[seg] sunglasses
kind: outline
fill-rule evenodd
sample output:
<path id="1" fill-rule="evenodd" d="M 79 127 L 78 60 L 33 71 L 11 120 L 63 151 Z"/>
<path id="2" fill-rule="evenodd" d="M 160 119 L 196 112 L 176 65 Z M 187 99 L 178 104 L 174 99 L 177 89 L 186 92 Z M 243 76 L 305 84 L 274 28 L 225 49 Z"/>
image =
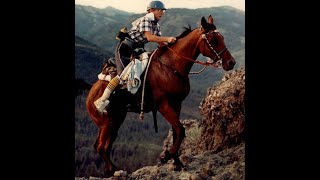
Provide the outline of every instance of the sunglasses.
<path id="1" fill-rule="evenodd" d="M 166 10 L 162 9 L 156 9 L 160 12 L 165 13 Z"/>

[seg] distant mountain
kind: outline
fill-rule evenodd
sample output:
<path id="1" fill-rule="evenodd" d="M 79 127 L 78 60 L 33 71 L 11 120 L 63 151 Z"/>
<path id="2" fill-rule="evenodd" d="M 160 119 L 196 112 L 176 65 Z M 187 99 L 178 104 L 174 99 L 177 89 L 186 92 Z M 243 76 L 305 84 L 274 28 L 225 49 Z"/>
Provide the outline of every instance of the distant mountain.
<path id="1" fill-rule="evenodd" d="M 207 17 L 211 15 L 214 17 L 218 30 L 225 36 L 228 47 L 233 51 L 244 49 L 245 25 L 245 12 L 229 6 L 221 6 L 223 7 L 202 8 L 196 9 L 174 8 L 168 10 L 163 18 L 159 22 L 161 26 L 163 35 L 176 36 L 180 34 L 184 27 L 190 24 L 192 28 L 198 27 L 202 16 Z M 119 30 L 123 27 L 131 28 L 131 23 L 136 19 L 144 15 L 144 13 L 138 14 L 129 13 L 109 7 L 102 9 L 87 6 L 75 5 L 75 35 L 90 40 L 99 46 L 112 52 L 117 42 L 115 38 Z"/>
<path id="2" fill-rule="evenodd" d="M 91 41 L 101 47 L 112 52 L 113 52 L 116 42 L 115 36 L 118 32 L 125 24 L 127 20 L 132 14 L 127 12 L 115 9 L 116 8 L 109 7 L 102 9 L 95 8 L 90 6 L 75 5 L 75 35 Z"/>

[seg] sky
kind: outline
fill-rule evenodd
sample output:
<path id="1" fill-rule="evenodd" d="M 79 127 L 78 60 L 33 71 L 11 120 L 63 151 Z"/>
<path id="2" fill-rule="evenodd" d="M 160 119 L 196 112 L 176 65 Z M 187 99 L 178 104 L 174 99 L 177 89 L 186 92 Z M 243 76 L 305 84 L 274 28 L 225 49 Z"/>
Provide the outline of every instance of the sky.
<path id="1" fill-rule="evenodd" d="M 104 8 L 110 6 L 111 6 L 117 9 L 129 12 L 138 13 L 142 13 L 146 12 L 146 8 L 149 3 L 152 0 L 75 0 L 75 4 L 80 5 L 92 6 L 98 8 Z M 167 9 L 174 8 L 186 8 L 191 9 L 202 8 L 211 7 L 224 6 L 226 5 L 234 7 L 241 10 L 245 11 L 245 0 L 162 0 L 162 1 Z"/>

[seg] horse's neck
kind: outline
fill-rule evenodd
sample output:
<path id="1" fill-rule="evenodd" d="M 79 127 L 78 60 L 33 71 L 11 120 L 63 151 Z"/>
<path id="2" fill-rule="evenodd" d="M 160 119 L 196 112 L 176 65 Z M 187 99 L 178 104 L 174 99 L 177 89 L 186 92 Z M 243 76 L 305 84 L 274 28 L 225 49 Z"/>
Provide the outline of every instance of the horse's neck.
<path id="1" fill-rule="evenodd" d="M 177 54 L 179 54 L 178 58 L 174 60 L 180 65 L 175 67 L 179 69 L 177 70 L 180 72 L 184 72 L 187 74 L 189 73 L 194 63 L 191 59 L 194 60 L 199 56 L 200 52 L 198 49 L 199 42 L 198 41 L 199 37 L 201 34 L 202 33 L 197 30 L 195 30 L 191 32 L 186 36 L 178 40 L 177 44 L 173 45 L 172 48 Z M 176 57 L 174 54 L 172 55 L 175 57 Z"/>

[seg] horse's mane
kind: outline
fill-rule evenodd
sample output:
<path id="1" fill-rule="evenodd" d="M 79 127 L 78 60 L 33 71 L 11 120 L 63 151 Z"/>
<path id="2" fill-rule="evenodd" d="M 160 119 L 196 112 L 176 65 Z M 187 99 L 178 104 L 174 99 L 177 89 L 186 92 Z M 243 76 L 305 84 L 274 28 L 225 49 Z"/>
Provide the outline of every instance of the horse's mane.
<path id="1" fill-rule="evenodd" d="M 183 38 L 184 37 L 188 34 L 193 31 L 191 28 L 190 24 L 188 24 L 188 27 L 183 27 L 184 31 L 178 36 L 175 38 L 178 39 Z M 208 27 L 211 28 L 216 29 L 216 26 L 213 24 L 208 24 Z"/>
<path id="2" fill-rule="evenodd" d="M 184 37 L 192 31 L 191 28 L 190 24 L 188 24 L 188 27 L 183 27 L 184 31 L 178 36 L 175 38 L 178 39 L 183 38 Z"/>
<path id="3" fill-rule="evenodd" d="M 188 24 L 188 27 L 183 27 L 184 31 L 178 36 L 176 38 L 177 40 L 182 38 L 189 34 L 189 33 L 193 31 L 191 28 L 190 24 Z M 162 46 L 158 48 L 160 49 L 158 50 L 163 50 L 160 52 L 163 52 L 167 50 L 167 47 L 166 46 Z M 169 47 L 173 45 L 174 44 L 168 44 Z"/>
<path id="4" fill-rule="evenodd" d="M 183 27 L 184 31 L 178 36 L 176 38 L 177 40 L 182 38 L 184 37 L 194 30 L 193 28 L 192 30 L 190 24 L 188 24 L 188 27 Z M 163 50 L 162 52 L 165 52 L 163 51 L 167 50 L 166 46 L 163 46 L 158 49 Z M 211 28 L 217 29 L 215 28 L 217 27 L 213 24 L 211 24 L 207 25 Z M 169 47 L 173 45 L 174 44 L 168 44 Z"/>

